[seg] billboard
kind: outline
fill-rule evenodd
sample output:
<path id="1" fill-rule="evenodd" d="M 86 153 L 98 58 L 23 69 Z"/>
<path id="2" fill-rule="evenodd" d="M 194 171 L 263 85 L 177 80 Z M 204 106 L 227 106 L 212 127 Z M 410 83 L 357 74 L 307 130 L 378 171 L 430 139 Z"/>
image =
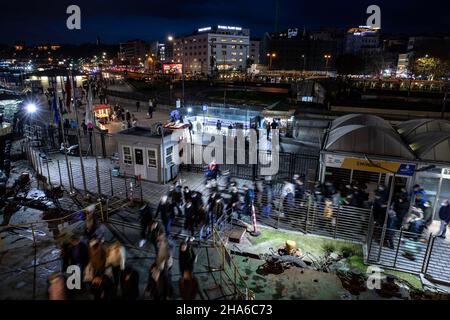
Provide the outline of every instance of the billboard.
<path id="1" fill-rule="evenodd" d="M 163 70 L 164 74 L 182 74 L 182 64 L 164 64 L 163 66 Z"/>

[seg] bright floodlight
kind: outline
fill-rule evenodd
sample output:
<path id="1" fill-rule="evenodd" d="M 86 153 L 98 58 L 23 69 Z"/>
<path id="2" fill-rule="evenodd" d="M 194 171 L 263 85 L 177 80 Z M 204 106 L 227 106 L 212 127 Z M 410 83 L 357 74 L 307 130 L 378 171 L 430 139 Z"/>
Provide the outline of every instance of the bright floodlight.
<path id="1" fill-rule="evenodd" d="M 31 114 L 36 112 L 37 110 L 37 106 L 33 103 L 29 103 L 26 107 L 27 112 Z"/>
<path id="2" fill-rule="evenodd" d="M 168 41 L 173 41 L 173 36 L 168 36 L 167 40 L 168 38 Z"/>
<path id="3" fill-rule="evenodd" d="M 188 113 L 190 113 L 194 110 L 190 107 L 187 109 Z"/>

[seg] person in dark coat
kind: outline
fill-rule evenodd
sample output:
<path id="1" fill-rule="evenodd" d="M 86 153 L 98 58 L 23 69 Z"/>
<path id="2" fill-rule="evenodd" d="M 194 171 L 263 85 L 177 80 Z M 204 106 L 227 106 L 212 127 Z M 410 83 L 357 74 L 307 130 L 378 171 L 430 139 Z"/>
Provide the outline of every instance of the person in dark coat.
<path id="1" fill-rule="evenodd" d="M 75 265 L 79 266 L 81 270 L 84 270 L 87 265 L 89 260 L 88 253 L 88 248 L 86 244 L 82 242 L 81 241 L 79 237 L 74 235 L 75 236 L 72 236 L 68 250 L 68 265 Z"/>
<path id="2" fill-rule="evenodd" d="M 149 203 L 148 202 L 145 206 L 140 209 L 141 217 L 141 239 L 139 246 L 142 247 L 145 243 L 145 239 L 147 238 L 147 234 L 150 227 L 153 221 L 153 214 Z"/>
<path id="3" fill-rule="evenodd" d="M 250 216 L 251 216 L 252 212 L 252 208 L 254 201 L 254 191 L 246 185 L 244 185 L 243 188 L 245 193 L 244 196 L 244 208 L 243 210 L 245 215 Z"/>
<path id="4" fill-rule="evenodd" d="M 396 213 L 397 213 L 397 228 L 395 229 L 399 230 L 402 227 L 406 217 L 409 211 L 409 207 L 410 207 L 409 203 L 402 197 L 397 200 L 397 201 L 394 205 Z"/>
<path id="5" fill-rule="evenodd" d="M 152 300 L 164 300 L 165 298 L 164 287 L 163 289 L 161 278 L 161 271 L 156 263 L 153 263 L 149 270 L 147 285 L 145 289 L 145 292 L 149 295 Z"/>
<path id="6" fill-rule="evenodd" d="M 148 237 L 150 242 L 154 247 L 156 255 L 158 252 L 158 242 L 160 238 L 164 235 L 164 231 L 159 222 L 155 220 L 154 219 L 151 225 Z"/>
<path id="7" fill-rule="evenodd" d="M 155 219 L 157 218 L 159 214 L 161 215 L 161 219 L 163 223 L 164 227 L 165 233 L 168 237 L 170 235 L 171 227 L 172 222 L 174 218 L 174 210 L 172 202 L 170 201 L 169 200 L 167 196 L 163 196 L 159 204 L 155 215 Z"/>
<path id="8" fill-rule="evenodd" d="M 184 187 L 183 191 L 183 195 L 185 203 L 187 203 L 187 202 L 192 200 L 192 194 L 189 188 L 189 187 L 185 186 L 187 187 Z"/>
<path id="9" fill-rule="evenodd" d="M 186 201 L 185 210 L 185 222 L 184 226 L 185 230 L 189 231 L 192 238 L 194 235 L 194 230 L 196 219 L 196 215 L 193 204 L 192 204 L 191 200 Z"/>
<path id="10" fill-rule="evenodd" d="M 192 247 L 189 245 L 184 241 L 180 243 L 179 252 L 179 269 L 181 274 L 182 274 L 186 271 L 193 272 L 194 265 L 196 257 L 196 255 Z"/>
<path id="11" fill-rule="evenodd" d="M 122 299 L 127 300 L 137 300 L 140 294 L 139 291 L 139 273 L 131 267 L 127 266 L 121 275 L 120 283 L 121 293 Z"/>
<path id="12" fill-rule="evenodd" d="M 100 274 L 96 276 L 95 276 L 91 284 L 91 291 L 94 296 L 95 301 L 96 300 L 112 300 L 112 299 L 114 295 L 114 285 L 112 281 L 109 277 L 104 274 Z"/>
<path id="13" fill-rule="evenodd" d="M 445 239 L 446 238 L 447 226 L 449 224 L 450 220 L 450 211 L 449 200 L 447 199 L 445 200 L 444 200 L 441 207 L 439 211 L 440 225 L 440 229 L 437 235 L 437 237 Z"/>
<path id="14" fill-rule="evenodd" d="M 184 214 L 183 213 L 180 207 L 183 205 L 183 196 L 182 187 L 180 182 L 177 182 L 175 185 L 174 189 L 173 189 L 171 194 L 173 206 L 174 206 L 174 210 L 176 207 L 178 214 L 178 216 L 182 216 Z"/>
<path id="15" fill-rule="evenodd" d="M 299 177 L 295 177 L 294 179 L 295 191 L 295 198 L 298 200 L 303 200 L 305 196 L 305 187 L 303 182 Z"/>

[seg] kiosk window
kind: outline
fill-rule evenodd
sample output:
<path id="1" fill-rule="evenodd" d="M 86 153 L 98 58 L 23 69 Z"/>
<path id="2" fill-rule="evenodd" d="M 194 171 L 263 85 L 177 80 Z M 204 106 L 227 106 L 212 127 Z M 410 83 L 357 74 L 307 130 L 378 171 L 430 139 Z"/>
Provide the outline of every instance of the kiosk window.
<path id="1" fill-rule="evenodd" d="M 166 149 L 166 165 L 170 166 L 171 165 L 173 164 L 173 146 Z"/>
<path id="2" fill-rule="evenodd" d="M 123 160 L 125 164 L 132 164 L 133 162 L 131 151 L 131 148 L 129 147 L 124 146 L 123 149 Z"/>
<path id="3" fill-rule="evenodd" d="M 157 168 L 157 153 L 155 149 L 148 149 L 148 167 L 153 168 Z"/>

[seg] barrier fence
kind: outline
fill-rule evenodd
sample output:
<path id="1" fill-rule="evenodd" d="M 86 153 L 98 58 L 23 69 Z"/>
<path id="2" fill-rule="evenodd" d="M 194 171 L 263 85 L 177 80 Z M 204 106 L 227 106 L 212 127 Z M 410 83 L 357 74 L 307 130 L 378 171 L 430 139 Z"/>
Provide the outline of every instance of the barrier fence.
<path id="1" fill-rule="evenodd" d="M 272 176 L 272 180 L 291 180 L 295 174 L 299 174 L 306 182 L 311 187 L 316 179 L 316 174 L 319 161 L 319 156 L 309 153 L 287 153 L 281 152 L 278 154 L 279 158 L 279 167 L 276 174 Z M 268 168 L 272 162 L 272 152 L 259 150 L 258 153 L 258 163 L 254 164 L 219 164 L 220 170 L 228 172 L 231 176 L 242 179 L 255 180 L 261 177 L 261 175 L 263 168 Z M 192 152 L 191 164 L 188 165 L 184 164 L 181 166 L 181 170 L 197 172 L 204 172 L 206 164 L 207 163 L 195 164 L 194 152 Z M 207 146 L 195 145 L 195 152 L 202 154 Z"/>
<path id="2" fill-rule="evenodd" d="M 386 243 L 380 244 L 384 228 L 374 225 L 370 208 L 359 208 L 340 205 L 335 202 L 315 201 L 314 197 L 308 196 L 303 199 L 296 199 L 290 200 L 283 195 L 281 184 L 275 183 L 271 195 L 262 192 L 255 194 L 255 205 L 258 222 L 275 228 L 296 231 L 324 236 L 336 239 L 359 242 L 367 244 L 367 262 L 390 268 L 418 274 L 422 273 L 429 278 L 439 282 L 450 283 L 450 254 L 450 244 L 440 239 L 436 239 L 431 236 L 416 235 L 403 230 L 384 230 L 384 238 Z M 101 193 L 106 197 L 112 197 L 139 200 L 158 199 L 168 190 L 163 188 L 154 188 L 153 184 L 143 181 L 139 184 L 134 177 L 113 177 L 110 171 L 102 169 L 100 173 Z M 41 179 L 50 184 L 60 184 L 67 187 L 69 184 L 72 188 L 82 191 L 84 187 L 81 178 L 81 166 L 77 163 L 69 163 L 69 175 L 64 161 L 49 162 L 39 155 L 39 151 L 28 147 L 27 152 L 30 161 Z M 92 167 L 85 167 L 87 179 L 88 191 L 95 195 L 97 188 L 96 169 Z M 241 177 L 248 177 L 248 168 L 244 167 Z M 189 168 L 196 171 L 204 170 L 202 165 Z M 239 174 L 239 170 L 234 173 Z"/>
<path id="3" fill-rule="evenodd" d="M 240 272 L 238 267 L 233 257 L 227 248 L 225 242 L 220 235 L 216 228 L 213 228 L 212 237 L 212 244 L 217 256 L 215 263 L 218 263 L 219 267 L 217 267 L 221 270 L 219 282 L 222 287 L 228 287 L 229 291 L 233 292 L 234 299 L 243 300 L 254 300 L 254 292 L 248 288 L 246 281 Z"/>
<path id="4" fill-rule="evenodd" d="M 371 215 L 371 209 L 360 208 L 340 205 L 329 202 L 323 202 L 315 201 L 312 196 L 307 196 L 306 199 L 296 199 L 288 200 L 282 195 L 275 196 L 271 201 L 266 196 L 262 196 L 260 201 L 256 201 L 257 220 L 262 223 L 278 229 L 283 229 L 324 236 L 336 239 L 346 240 L 360 242 L 364 242 L 368 234 L 368 228 Z"/>
<path id="5" fill-rule="evenodd" d="M 367 259 L 368 263 L 380 265 L 388 268 L 418 274 L 422 274 L 430 280 L 446 284 L 450 284 L 450 270 L 448 267 L 450 264 L 450 244 L 443 239 L 436 238 L 431 234 L 428 235 L 409 232 L 403 229 L 399 230 L 387 229 L 384 231 L 382 227 L 373 225 L 371 229 L 371 233 L 367 243 Z M 384 241 L 381 243 L 384 234 Z"/>

